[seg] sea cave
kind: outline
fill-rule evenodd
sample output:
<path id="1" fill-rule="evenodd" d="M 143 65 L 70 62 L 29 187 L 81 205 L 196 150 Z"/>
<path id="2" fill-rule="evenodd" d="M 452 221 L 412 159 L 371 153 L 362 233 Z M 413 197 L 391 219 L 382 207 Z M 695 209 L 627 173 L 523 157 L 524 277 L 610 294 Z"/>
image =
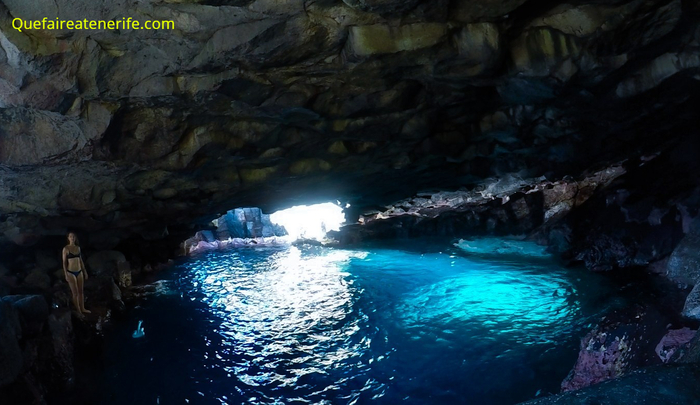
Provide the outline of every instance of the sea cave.
<path id="1" fill-rule="evenodd" d="M 0 404 L 227 404 L 683 404 L 700 403 L 700 186 L 700 5 L 697 0 L 127 0 L 0 0 Z"/>

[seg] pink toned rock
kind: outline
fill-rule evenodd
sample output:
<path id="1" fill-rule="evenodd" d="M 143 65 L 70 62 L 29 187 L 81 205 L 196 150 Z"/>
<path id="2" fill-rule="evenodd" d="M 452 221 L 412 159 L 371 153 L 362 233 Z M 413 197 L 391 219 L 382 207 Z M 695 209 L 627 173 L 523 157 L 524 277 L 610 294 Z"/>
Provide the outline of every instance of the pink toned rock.
<path id="1" fill-rule="evenodd" d="M 596 327 L 583 337 L 581 341 L 578 359 L 572 370 L 562 383 L 561 388 L 563 392 L 576 390 L 608 380 L 617 378 L 635 369 L 662 363 L 655 351 L 656 343 L 668 332 L 666 319 L 656 310 L 652 307 L 640 305 L 635 305 L 614 310 L 601 319 Z"/>
<path id="2" fill-rule="evenodd" d="M 667 334 L 663 337 L 656 347 L 655 351 L 659 357 L 664 363 L 668 363 L 677 350 L 688 343 L 695 335 L 697 331 L 685 327 L 681 329 L 669 330 Z"/>
<path id="3" fill-rule="evenodd" d="M 607 380 L 618 377 L 623 373 L 630 350 L 630 343 L 627 339 L 618 337 L 613 338 L 607 332 L 600 332 L 596 329 L 581 340 L 581 349 L 578 360 L 573 369 L 561 385 L 562 392 L 572 391 Z"/>

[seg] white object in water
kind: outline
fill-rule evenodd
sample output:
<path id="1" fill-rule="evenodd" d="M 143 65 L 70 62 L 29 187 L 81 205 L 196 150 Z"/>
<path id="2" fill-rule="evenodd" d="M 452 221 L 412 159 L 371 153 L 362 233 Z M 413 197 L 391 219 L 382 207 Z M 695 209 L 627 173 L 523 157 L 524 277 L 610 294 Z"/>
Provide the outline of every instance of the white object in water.
<path id="1" fill-rule="evenodd" d="M 135 338 L 140 338 L 145 336 L 145 332 L 142 326 L 142 320 L 140 320 L 137 329 L 133 332 L 132 337 Z"/>

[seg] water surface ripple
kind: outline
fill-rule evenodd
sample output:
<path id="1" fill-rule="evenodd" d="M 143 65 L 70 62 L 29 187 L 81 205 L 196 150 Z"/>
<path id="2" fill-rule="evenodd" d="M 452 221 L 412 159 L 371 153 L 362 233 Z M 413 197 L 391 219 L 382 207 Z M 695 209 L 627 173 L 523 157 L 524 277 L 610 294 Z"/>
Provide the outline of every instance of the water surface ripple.
<path id="1" fill-rule="evenodd" d="M 555 392 L 576 358 L 578 341 L 591 317 L 610 304 L 604 297 L 612 288 L 602 276 L 560 267 L 545 255 L 532 254 L 532 248 L 501 251 L 488 244 L 463 244 L 455 246 L 424 243 L 349 250 L 318 247 L 252 248 L 208 254 L 185 261 L 168 274 L 162 293 L 150 297 L 130 314 L 129 327 L 144 319 L 145 339 L 130 339 L 127 328 L 114 332 L 108 341 L 108 375 L 103 403 L 218 404 L 351 404 L 368 403 L 443 404 L 447 403 L 508 404 L 528 399 L 539 393 Z"/>

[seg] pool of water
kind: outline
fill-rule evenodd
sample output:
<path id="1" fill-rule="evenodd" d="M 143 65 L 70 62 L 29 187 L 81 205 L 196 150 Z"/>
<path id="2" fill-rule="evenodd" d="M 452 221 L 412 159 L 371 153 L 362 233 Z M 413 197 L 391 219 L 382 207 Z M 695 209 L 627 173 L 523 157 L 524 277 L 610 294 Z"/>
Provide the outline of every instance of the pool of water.
<path id="1" fill-rule="evenodd" d="M 248 248 L 207 254 L 184 261 L 163 275 L 158 293 L 146 297 L 106 339 L 105 377 L 102 404 L 360 404 L 365 403 L 388 404 L 512 404 L 556 391 L 577 358 L 579 339 L 602 311 L 625 303 L 613 298 L 614 286 L 605 276 L 560 266 L 537 247 L 523 242 L 490 239 L 453 244 L 421 241 L 397 243 L 351 250 L 319 247 Z M 143 320 L 145 338 L 131 338 L 139 320 Z"/>

